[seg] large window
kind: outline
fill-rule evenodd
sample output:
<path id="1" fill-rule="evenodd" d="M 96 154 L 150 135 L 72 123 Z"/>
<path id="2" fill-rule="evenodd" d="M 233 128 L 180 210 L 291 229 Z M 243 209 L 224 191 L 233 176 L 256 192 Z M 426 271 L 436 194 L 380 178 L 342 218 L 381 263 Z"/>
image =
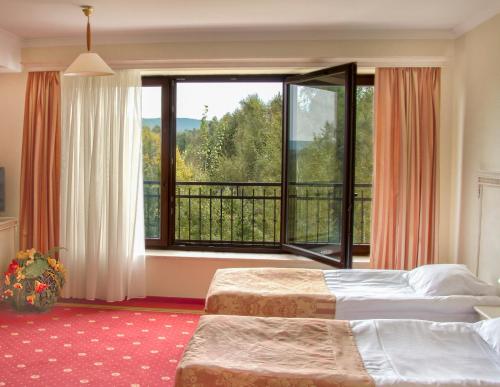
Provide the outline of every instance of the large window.
<path id="1" fill-rule="evenodd" d="M 245 248 L 276 249 L 282 245 L 283 199 L 282 195 L 283 125 L 283 77 L 144 77 L 143 82 L 143 144 L 144 166 L 145 222 L 148 246 L 162 247 Z M 369 238 L 371 174 L 372 86 L 358 86 L 358 131 L 356 147 L 356 187 L 354 240 L 356 244 L 368 244 Z M 334 228 L 325 219 L 339 209 L 324 199 L 324 195 L 330 188 L 320 184 L 309 187 L 301 187 L 308 199 L 300 203 L 309 219 L 300 223 L 301 236 L 305 238 L 334 236 Z M 301 153 L 302 173 L 312 176 L 320 172 L 314 152 L 319 149 L 328 153 L 328 145 L 317 135 L 307 132 L 295 151 Z M 313 217 L 316 210 L 318 218 Z"/>

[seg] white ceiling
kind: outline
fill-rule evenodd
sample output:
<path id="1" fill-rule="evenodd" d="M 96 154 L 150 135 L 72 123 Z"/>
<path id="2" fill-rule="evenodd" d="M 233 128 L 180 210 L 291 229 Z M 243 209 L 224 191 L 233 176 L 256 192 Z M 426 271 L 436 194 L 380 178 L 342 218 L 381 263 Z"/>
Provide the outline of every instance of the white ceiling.
<path id="1" fill-rule="evenodd" d="M 284 39 L 291 38 L 316 39 L 331 38 L 410 37 L 451 38 L 464 32 L 500 12 L 500 0 L 79 0 L 0 0 L 0 28 L 20 37 L 26 45 L 56 43 L 73 43 L 83 40 L 85 21 L 79 7 L 82 3 L 95 6 L 95 13 L 92 19 L 93 30 L 97 42 L 112 41 L 149 41 L 211 39 L 233 40 L 242 39 Z"/>

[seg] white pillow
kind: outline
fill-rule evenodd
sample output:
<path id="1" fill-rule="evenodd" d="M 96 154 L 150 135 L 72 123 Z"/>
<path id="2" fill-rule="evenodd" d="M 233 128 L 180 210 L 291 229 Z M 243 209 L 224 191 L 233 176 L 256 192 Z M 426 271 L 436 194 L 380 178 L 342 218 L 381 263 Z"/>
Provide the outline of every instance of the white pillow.
<path id="1" fill-rule="evenodd" d="M 487 342 L 492 349 L 500 356 L 500 318 L 495 319 L 485 320 L 473 324 L 476 332 L 480 335 L 483 340 Z"/>
<path id="2" fill-rule="evenodd" d="M 478 279 L 469 271 L 465 265 L 451 264 L 433 264 L 421 266 L 408 272 L 408 281 L 410 286 L 414 288 L 416 292 L 422 295 L 431 296 L 468 295 L 477 296 L 496 295 L 496 288 Z"/>

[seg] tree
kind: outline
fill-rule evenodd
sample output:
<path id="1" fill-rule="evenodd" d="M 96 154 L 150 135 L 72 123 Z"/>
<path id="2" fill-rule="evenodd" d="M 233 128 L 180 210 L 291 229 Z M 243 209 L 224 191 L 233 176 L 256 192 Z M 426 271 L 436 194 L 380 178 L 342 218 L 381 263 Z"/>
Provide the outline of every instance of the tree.
<path id="1" fill-rule="evenodd" d="M 281 180 L 281 96 L 278 95 L 268 103 L 264 103 L 257 95 L 250 95 L 240 103 L 240 107 L 233 112 L 227 114 L 219 120 L 215 118 L 207 120 L 208 109 L 206 108 L 199 128 L 181 136 L 184 149 L 183 156 L 193 172 L 195 181 L 207 181 L 260 182 L 264 181 L 275 182 Z"/>
<path id="2" fill-rule="evenodd" d="M 160 230 L 159 226 L 160 212 L 160 191 L 161 163 L 161 145 L 160 130 L 156 131 L 147 126 L 143 126 L 142 133 L 143 161 L 144 189 L 144 194 L 145 232 L 147 237 L 152 238 L 159 237 Z"/>
<path id="3" fill-rule="evenodd" d="M 155 132 L 148 127 L 144 126 L 142 131 L 143 157 L 143 168 L 144 180 L 160 181 L 161 161 L 161 140 L 159 132 Z"/>
<path id="4" fill-rule="evenodd" d="M 178 147 L 177 146 L 176 151 L 176 180 L 179 181 L 191 181 L 193 177 L 193 172 L 187 165 Z"/>

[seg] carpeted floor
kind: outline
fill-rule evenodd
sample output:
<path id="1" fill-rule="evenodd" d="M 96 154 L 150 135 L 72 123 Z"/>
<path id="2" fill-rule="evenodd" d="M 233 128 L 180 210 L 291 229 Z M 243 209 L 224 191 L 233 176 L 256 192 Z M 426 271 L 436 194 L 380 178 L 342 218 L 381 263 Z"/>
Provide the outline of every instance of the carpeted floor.
<path id="1" fill-rule="evenodd" d="M 173 312 L 168 309 L 137 307 L 113 307 L 102 305 L 61 304 L 45 314 L 18 314 L 3 308 L 0 312 L 0 386 L 75 386 L 84 384 L 98 386 L 170 386 L 174 384 L 175 370 L 184 350 L 196 327 L 199 317 L 196 311 L 185 313 Z"/>

